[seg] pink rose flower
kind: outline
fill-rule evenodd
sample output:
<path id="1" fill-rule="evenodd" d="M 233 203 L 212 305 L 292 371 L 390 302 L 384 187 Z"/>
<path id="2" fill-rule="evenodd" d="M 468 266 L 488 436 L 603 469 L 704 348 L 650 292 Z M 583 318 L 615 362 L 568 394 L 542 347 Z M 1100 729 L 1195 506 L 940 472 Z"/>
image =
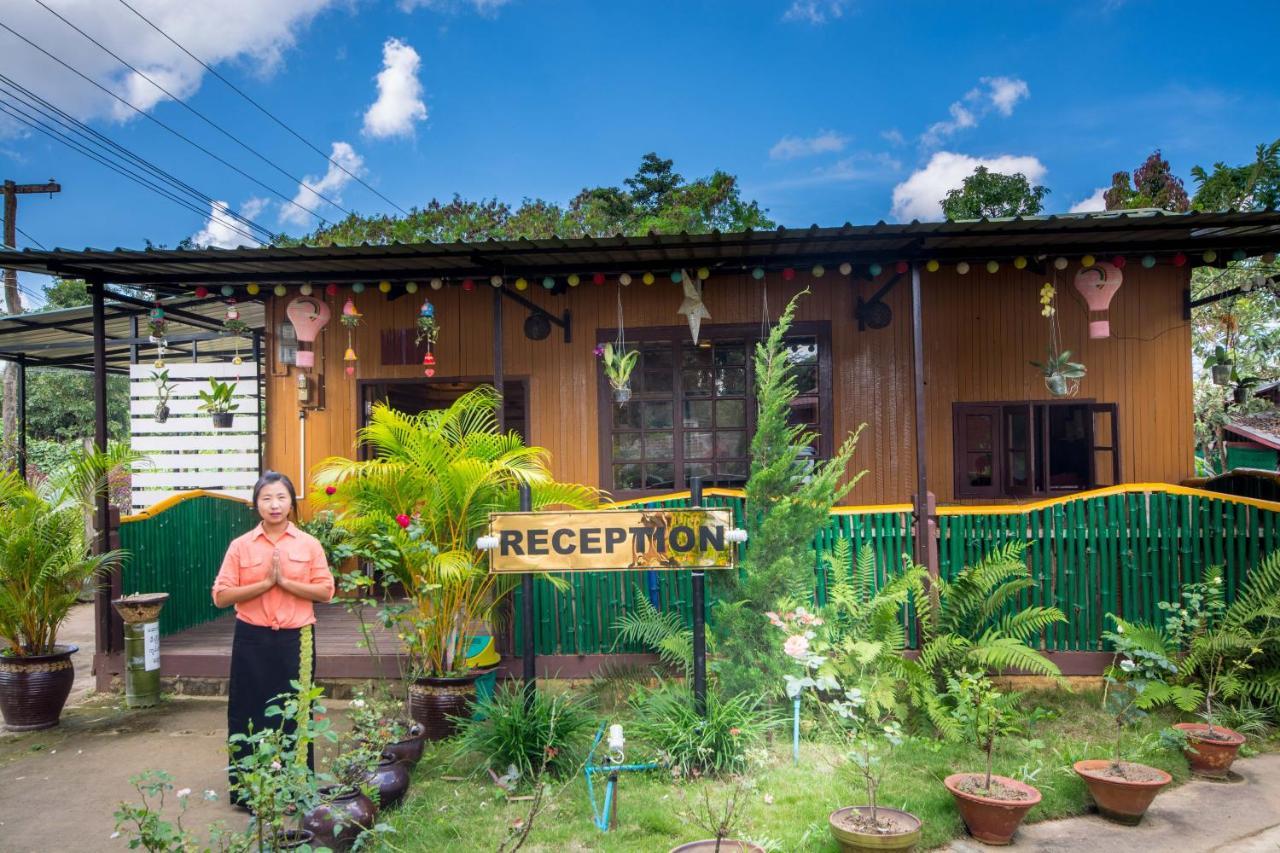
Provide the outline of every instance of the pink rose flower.
<path id="1" fill-rule="evenodd" d="M 405 514 L 400 514 L 396 516 L 396 523 L 402 528 L 407 528 L 412 522 L 411 517 Z"/>
<path id="2" fill-rule="evenodd" d="M 808 638 L 801 634 L 795 634 L 788 637 L 784 644 L 784 651 L 787 655 L 798 659 L 804 656 L 808 652 L 809 646 L 809 642 Z"/>
<path id="3" fill-rule="evenodd" d="M 335 486 L 330 485 L 325 488 L 325 494 L 331 496 L 335 494 L 337 490 Z"/>

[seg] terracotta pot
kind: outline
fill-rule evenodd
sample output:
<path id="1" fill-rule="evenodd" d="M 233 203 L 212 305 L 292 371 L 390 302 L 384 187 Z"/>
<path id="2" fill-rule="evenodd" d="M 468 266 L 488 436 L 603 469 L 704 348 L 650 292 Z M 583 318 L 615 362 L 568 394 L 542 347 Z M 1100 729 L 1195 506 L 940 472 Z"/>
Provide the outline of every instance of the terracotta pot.
<path id="1" fill-rule="evenodd" d="M 1227 737 L 1223 739 L 1208 738 L 1197 736 L 1209 730 L 1209 725 L 1205 723 L 1178 723 L 1173 727 L 1187 733 L 1188 739 L 1184 753 L 1188 760 L 1193 773 L 1212 778 L 1225 778 L 1238 754 L 1239 749 L 1246 739 L 1244 735 L 1221 726 L 1213 726 L 1214 732 Z"/>
<path id="2" fill-rule="evenodd" d="M 425 728 L 421 723 L 415 722 L 409 727 L 408 736 L 404 739 L 390 743 L 383 750 L 384 754 L 392 755 L 409 769 L 413 768 L 419 761 L 423 754 L 425 746 Z"/>
<path id="3" fill-rule="evenodd" d="M 1083 779 L 1102 816 L 1115 822 L 1127 825 L 1137 825 L 1160 790 L 1171 782 L 1171 775 L 1161 770 L 1140 765 L 1130 765 L 1145 768 L 1159 775 L 1158 779 L 1151 781 L 1128 780 L 1101 774 L 1113 763 L 1107 759 L 1077 761 L 1073 766 L 1078 775 Z"/>
<path id="4" fill-rule="evenodd" d="M 1014 779 L 993 775 L 992 780 L 1027 795 L 1025 800 L 1003 800 L 961 790 L 959 786 L 965 780 L 976 778 L 980 783 L 985 781 L 985 774 L 964 773 L 949 775 L 943 782 L 955 799 L 957 807 L 971 835 L 984 843 L 995 845 L 1008 845 L 1029 810 L 1041 801 L 1041 794 L 1036 788 Z"/>
<path id="5" fill-rule="evenodd" d="M 314 838 L 312 833 L 306 830 L 296 830 L 290 829 L 281 831 L 276 839 L 276 849 L 281 850 L 298 849 L 309 845 L 313 842 Z"/>
<path id="6" fill-rule="evenodd" d="M 27 731 L 49 728 L 57 725 L 75 678 L 74 668 L 70 658 L 79 648 L 74 645 L 55 645 L 52 653 L 22 657 L 0 656 L 0 713 L 8 731 Z"/>
<path id="7" fill-rule="evenodd" d="M 391 755 L 384 752 L 377 765 L 370 769 L 365 777 L 368 783 L 378 791 L 377 804 L 379 810 L 384 810 L 398 804 L 407 793 L 410 783 L 410 776 L 408 768 Z"/>
<path id="8" fill-rule="evenodd" d="M 451 718 L 464 716 L 469 713 L 469 705 L 474 701 L 476 693 L 475 682 L 481 673 L 471 673 L 454 677 L 427 677 L 418 679 L 408 687 L 408 701 L 410 716 L 424 727 L 424 736 L 427 740 L 436 741 L 444 740 L 456 734 L 457 727 Z"/>
<path id="9" fill-rule="evenodd" d="M 324 802 L 306 814 L 301 827 L 313 834 L 315 845 L 328 847 L 336 851 L 348 851 L 362 832 L 373 827 L 377 814 L 377 806 L 366 796 L 358 790 L 334 786 L 320 789 Z"/>
<path id="10" fill-rule="evenodd" d="M 719 845 L 719 853 L 766 853 L 765 848 L 751 843 L 734 839 L 723 839 Z M 713 839 L 686 843 L 671 849 L 670 853 L 716 853 L 717 842 Z"/>
<path id="11" fill-rule="evenodd" d="M 920 841 L 922 821 L 910 813 L 900 810 L 882 807 L 876 808 L 879 813 L 891 815 L 899 821 L 914 826 L 910 830 L 894 834 L 867 833 L 849 829 L 836 823 L 838 818 L 855 811 L 864 815 L 870 815 L 871 806 L 852 806 L 839 809 L 829 814 L 829 827 L 840 849 L 846 853 L 874 853 L 878 851 L 911 851 Z"/>

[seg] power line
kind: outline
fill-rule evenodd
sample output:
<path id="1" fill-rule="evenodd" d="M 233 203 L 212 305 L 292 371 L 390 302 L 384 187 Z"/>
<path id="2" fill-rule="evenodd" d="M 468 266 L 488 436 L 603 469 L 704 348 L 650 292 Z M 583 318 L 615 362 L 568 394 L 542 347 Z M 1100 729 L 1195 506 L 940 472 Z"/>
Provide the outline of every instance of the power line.
<path id="1" fill-rule="evenodd" d="M 166 88 L 150 76 L 131 64 L 49 6 L 42 0 L 32 0 L 36 3 L 130 70 L 150 83 L 170 98 L 232 141 L 300 186 L 306 186 L 305 181 L 289 172 L 281 166 L 252 147 Z M 348 215 L 354 215 L 336 201 L 308 186 L 307 189 L 319 198 Z"/>
<path id="2" fill-rule="evenodd" d="M 108 156 L 120 157 L 131 161 L 171 186 L 176 190 L 194 197 L 212 208 L 216 200 L 193 187 L 157 165 L 120 144 L 77 119 L 0 72 L 0 91 L 7 89 L 12 90 L 10 96 L 17 98 L 46 118 L 51 118 L 67 126 L 75 133 L 106 152 Z M 225 212 L 227 216 L 240 222 L 263 237 L 253 237 L 255 242 L 269 243 L 275 238 L 271 231 L 228 208 Z"/>
<path id="3" fill-rule="evenodd" d="M 365 181 L 357 174 L 349 170 L 338 161 L 303 136 L 199 57 L 194 54 L 125 0 L 117 0 L 172 44 L 281 127 L 337 168 L 403 214 L 409 215 L 409 212 Z"/>
<path id="4" fill-rule="evenodd" d="M 203 217 L 205 211 L 188 200 L 176 195 L 126 167 L 112 161 L 73 139 L 59 130 L 33 117 L 19 106 L 9 101 L 0 100 L 0 111 L 20 122 L 46 135 L 79 152 L 112 170 L 148 188 Z M 255 242 L 259 242 L 257 238 L 232 225 L 231 229 Z"/>
<path id="5" fill-rule="evenodd" d="M 51 59 L 146 119 L 161 127 L 252 182 L 263 189 L 280 198 L 289 204 L 317 218 L 323 224 L 328 224 L 328 220 L 320 214 L 281 193 L 180 132 L 131 103 L 57 56 L 0 21 L 0 28 L 10 33 L 28 45 Z"/>

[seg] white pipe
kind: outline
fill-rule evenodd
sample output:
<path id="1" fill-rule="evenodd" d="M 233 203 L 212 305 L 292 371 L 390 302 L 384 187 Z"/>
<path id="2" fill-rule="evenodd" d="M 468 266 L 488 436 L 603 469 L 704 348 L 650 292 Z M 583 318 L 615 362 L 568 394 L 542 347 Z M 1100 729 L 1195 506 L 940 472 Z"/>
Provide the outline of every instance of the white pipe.
<path id="1" fill-rule="evenodd" d="M 305 461 L 306 443 L 305 436 L 306 410 L 300 407 L 299 413 L 300 417 L 299 424 L 300 429 L 299 446 L 299 462 L 298 493 L 305 496 L 308 492 L 308 487 L 306 477 L 306 466 Z"/>

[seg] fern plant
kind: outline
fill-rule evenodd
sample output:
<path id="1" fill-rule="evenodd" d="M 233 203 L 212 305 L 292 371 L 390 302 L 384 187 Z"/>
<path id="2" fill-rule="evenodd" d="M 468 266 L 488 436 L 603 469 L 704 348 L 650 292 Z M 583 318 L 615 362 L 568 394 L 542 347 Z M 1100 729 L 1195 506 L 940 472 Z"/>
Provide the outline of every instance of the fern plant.
<path id="1" fill-rule="evenodd" d="M 922 708 L 939 731 L 946 731 L 950 723 L 950 711 L 941 698 L 946 693 L 948 674 L 964 669 L 983 671 L 1018 670 L 1025 673 L 1054 677 L 1061 675 L 1058 667 L 1033 645 L 1048 627 L 1067 620 L 1058 608 L 1035 605 L 1017 607 L 1006 613 L 1006 608 L 1017 603 L 1019 595 L 1036 587 L 1024 560 L 1026 543 L 1014 542 L 995 549 L 977 564 L 963 569 L 954 579 L 931 578 L 921 570 L 912 574 L 913 596 L 919 621 L 920 647 L 918 658 L 903 663 L 912 703 Z"/>
<path id="2" fill-rule="evenodd" d="M 614 648 L 621 643 L 638 644 L 649 648 L 658 654 L 663 663 L 670 667 L 679 669 L 686 678 L 692 674 L 693 660 L 692 631 L 685 624 L 681 615 L 675 611 L 661 611 L 652 604 L 647 596 L 638 586 L 633 586 L 633 610 L 621 616 L 615 623 L 614 628 L 617 633 Z M 708 654 L 713 653 L 713 643 L 708 635 Z"/>

